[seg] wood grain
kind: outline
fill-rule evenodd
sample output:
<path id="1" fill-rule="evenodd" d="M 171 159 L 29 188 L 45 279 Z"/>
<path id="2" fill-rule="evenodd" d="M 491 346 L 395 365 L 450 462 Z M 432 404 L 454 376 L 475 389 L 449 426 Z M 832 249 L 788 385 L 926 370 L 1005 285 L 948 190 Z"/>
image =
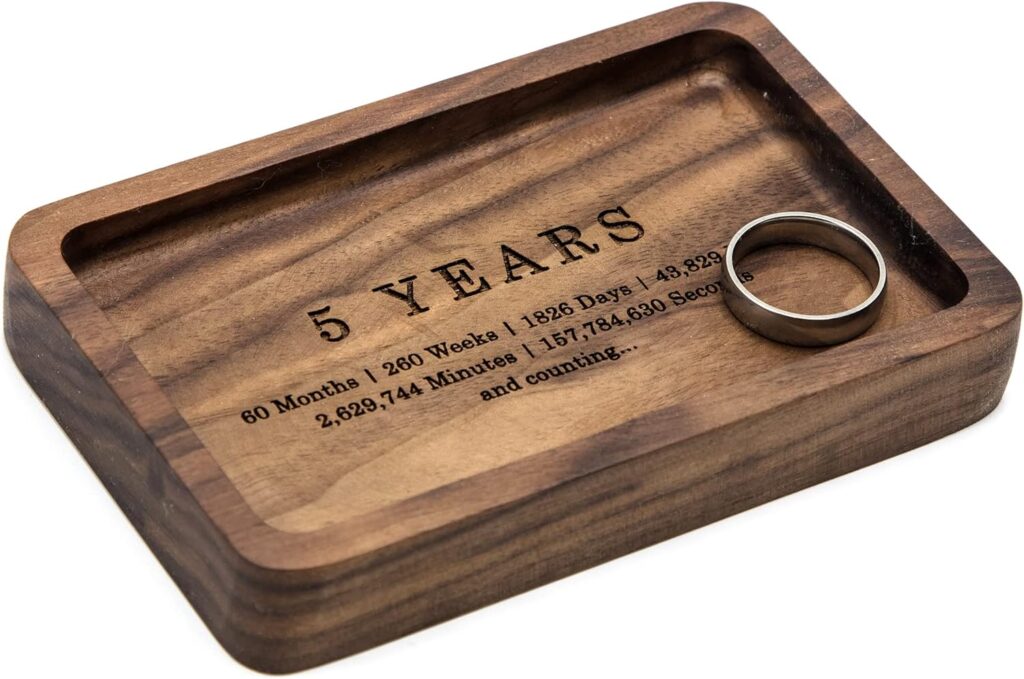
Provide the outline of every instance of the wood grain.
<path id="1" fill-rule="evenodd" d="M 922 444 L 973 422 L 995 407 L 1008 377 L 1019 326 L 1020 292 L 1009 273 L 760 14 L 734 5 L 697 3 L 40 208 L 21 219 L 10 240 L 4 331 L 16 362 L 220 641 L 238 660 L 263 671 L 290 672 L 352 653 Z M 864 337 L 826 351 L 786 347 L 751 334 L 732 318 L 714 291 L 718 268 L 702 265 L 750 218 L 784 209 L 822 212 L 856 225 L 877 242 L 890 267 L 890 291 L 881 319 Z M 782 247 L 757 252 L 741 263 L 758 295 L 796 311 L 823 312 L 856 304 L 868 287 L 856 268 L 814 249 Z M 517 360 L 439 389 L 428 378 L 510 354 Z M 325 342 L 308 312 L 326 307 L 350 326 L 343 341 Z M 352 379 L 359 385 L 306 406 L 277 410 L 278 402 Z M 528 378 L 609 348 L 619 356 L 534 384 Z M 378 287 L 414 276 L 420 312 Z M 464 258 L 462 289 L 491 288 L 463 298 L 437 269 Z M 346 420 L 335 408 L 368 397 L 374 410 Z M 476 336 L 463 351 L 436 358 L 429 348 Z M 530 259 L 514 275 L 505 268 L 503 245 Z M 630 318 L 626 309 L 658 298 L 666 310 Z M 587 308 L 578 298 L 610 290 L 621 299 Z M 424 393 L 391 401 L 381 392 L 413 383 Z M 386 365 L 414 353 L 424 360 L 389 376 Z M 557 247 L 567 224 L 578 229 L 581 245 Z M 483 397 L 512 378 L 522 387 L 496 399 Z M 546 350 L 567 327 L 577 338 Z M 553 318 L 544 310 L 564 303 L 573 311 Z M 259 404 L 268 408 L 266 419 L 244 416 Z M 599 330 L 614 313 L 631 321 Z"/>

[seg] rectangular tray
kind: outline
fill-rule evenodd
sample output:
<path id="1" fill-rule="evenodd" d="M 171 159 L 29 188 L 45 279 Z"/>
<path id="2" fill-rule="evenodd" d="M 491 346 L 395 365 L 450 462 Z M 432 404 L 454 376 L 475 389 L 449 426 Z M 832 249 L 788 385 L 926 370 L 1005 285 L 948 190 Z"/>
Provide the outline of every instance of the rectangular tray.
<path id="1" fill-rule="evenodd" d="M 269 672 L 294 671 L 355 652 L 904 451 L 966 426 L 994 408 L 1009 376 L 1022 302 L 1014 278 L 760 13 L 733 5 L 696 3 L 39 208 L 21 219 L 10 238 L 4 331 L 17 364 L 220 642 L 242 663 Z M 744 329 L 722 304 L 717 263 L 731 233 L 756 216 L 785 210 L 821 212 L 858 226 L 879 245 L 891 270 L 889 295 L 880 320 L 865 336 L 827 350 L 776 345 Z M 754 290 L 777 304 L 815 313 L 823 300 L 858 300 L 866 286 L 858 272 L 827 254 L 774 247 L 744 260 Z"/>

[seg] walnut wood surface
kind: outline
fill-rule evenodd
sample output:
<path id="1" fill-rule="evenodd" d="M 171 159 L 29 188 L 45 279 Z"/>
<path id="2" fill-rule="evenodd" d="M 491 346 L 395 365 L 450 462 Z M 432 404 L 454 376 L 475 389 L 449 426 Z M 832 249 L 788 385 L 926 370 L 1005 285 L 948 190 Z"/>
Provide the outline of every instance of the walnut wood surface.
<path id="1" fill-rule="evenodd" d="M 935 439 L 979 419 L 996 405 L 1008 377 L 1019 325 L 1020 292 L 1008 272 L 761 15 L 738 5 L 697 4 L 670 11 L 56 203 L 25 215 L 10 238 L 4 331 L 20 368 L 219 639 L 239 661 L 269 672 L 295 671 L 366 648 Z M 877 242 L 890 267 L 890 291 L 881 319 L 864 337 L 823 351 L 788 347 L 759 338 L 737 324 L 714 293 L 674 305 L 670 294 L 713 288 L 717 266 L 662 281 L 656 274 L 704 252 L 721 251 L 733 232 L 755 216 L 785 210 L 819 211 L 855 224 Z M 785 246 L 756 253 L 742 263 L 754 292 L 781 306 L 813 313 L 851 306 L 867 293 L 857 269 L 825 252 Z M 546 352 L 541 339 L 570 326 L 577 330 L 656 297 L 668 310 Z M 425 376 L 512 353 L 518 362 L 440 389 L 429 389 Z M 485 276 L 492 289 L 460 300 L 435 268 L 463 257 L 472 263 L 470 289 Z M 621 358 L 528 386 L 526 376 L 611 346 Z M 269 404 L 353 377 L 360 383 L 349 392 L 281 413 Z M 324 342 L 307 312 L 328 306 L 351 326 L 341 342 Z M 596 253 L 575 248 L 574 262 L 543 231 L 573 224 Z M 375 287 L 413 275 L 422 314 Z M 424 347 L 489 332 L 497 338 L 438 360 Z M 619 301 L 582 310 L 573 297 L 626 286 L 632 294 Z M 341 423 L 333 408 L 364 397 L 388 407 Z M 552 323 L 534 324 L 522 318 L 566 300 L 575 312 Z M 515 281 L 503 266 L 502 243 L 532 260 Z M 424 394 L 389 403 L 380 392 L 417 381 Z M 383 364 L 416 352 L 425 363 L 389 377 Z M 512 377 L 525 388 L 488 401 L 480 394 Z M 603 227 L 597 215 L 610 209 L 643 227 Z M 260 404 L 270 407 L 267 419 L 248 423 L 242 414 Z"/>

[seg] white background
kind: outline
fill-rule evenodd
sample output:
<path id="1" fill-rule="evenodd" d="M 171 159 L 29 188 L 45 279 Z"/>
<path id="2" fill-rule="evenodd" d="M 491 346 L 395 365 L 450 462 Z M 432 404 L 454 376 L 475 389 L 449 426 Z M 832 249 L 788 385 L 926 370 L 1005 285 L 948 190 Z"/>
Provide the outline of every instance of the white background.
<path id="1" fill-rule="evenodd" d="M 1024 510 L 1021 408 L 1024 398 L 1024 367 L 1019 367 L 997 411 L 976 425 L 928 446 L 417 634 L 311 672 L 310 677 L 690 676 L 695 677 L 1019 677 L 1024 676 Z M 21 214 L 41 204 L 668 8 L 672 1 L 461 3 L 449 0 L 414 3 L 376 2 L 223 6 L 204 3 L 6 3 L 0 17 L 0 149 L 0 222 L 7 231 Z M 0 356 L 0 517 L 4 549 L 0 563 L 0 675 L 7 677 L 255 677 L 222 651 L 3 352 Z M 1020 15 L 1009 3 L 788 2 L 760 0 L 761 9 L 1017 276 L 1024 276 L 1021 206 L 1023 174 Z"/>

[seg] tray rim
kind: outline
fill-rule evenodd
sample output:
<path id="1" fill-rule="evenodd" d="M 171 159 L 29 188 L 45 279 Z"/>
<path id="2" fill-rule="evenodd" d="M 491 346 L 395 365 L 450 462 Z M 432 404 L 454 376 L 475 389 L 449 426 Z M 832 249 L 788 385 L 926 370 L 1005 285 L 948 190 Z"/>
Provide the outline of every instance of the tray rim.
<path id="1" fill-rule="evenodd" d="M 52 203 L 25 214 L 10 235 L 8 265 L 16 268 L 51 309 L 139 426 L 148 435 L 181 482 L 240 558 L 259 568 L 280 571 L 311 570 L 359 558 L 543 492 L 548 488 L 707 432 L 662 428 L 640 448 L 634 448 L 595 467 L 541 485 L 512 482 L 539 457 L 562 456 L 587 447 L 604 448 L 639 422 L 669 419 L 677 404 L 565 446 L 549 450 L 471 478 L 500 473 L 509 482 L 507 496 L 477 501 L 473 509 L 448 518 L 442 513 L 402 524 L 390 533 L 366 529 L 374 513 L 305 533 L 284 532 L 269 526 L 257 516 L 71 270 L 61 251 L 64 240 L 71 231 L 93 222 L 196 194 L 218 184 L 231 192 L 242 182 L 258 180 L 260 173 L 421 118 L 526 85 L 607 58 L 703 30 L 723 31 L 753 47 L 811 109 L 829 131 L 880 183 L 906 213 L 908 219 L 928 233 L 968 279 L 968 293 L 954 305 L 881 334 L 862 338 L 754 379 L 766 382 L 782 378 L 802 385 L 771 401 L 760 392 L 756 407 L 742 409 L 743 417 L 725 418 L 717 426 L 735 423 L 787 402 L 875 374 L 981 336 L 1020 319 L 1021 295 L 1014 278 L 927 186 L 861 118 L 762 14 L 746 7 L 722 3 L 698 3 L 683 6 L 547 48 L 360 107 L 221 150 Z M 855 351 L 859 370 L 837 377 L 832 368 Z M 902 351 L 875 352 L 865 362 L 863 348 L 870 343 L 900 346 Z M 935 333 L 938 319 L 956 319 Z M 454 483 L 453 493 L 467 493 L 462 481 Z"/>

